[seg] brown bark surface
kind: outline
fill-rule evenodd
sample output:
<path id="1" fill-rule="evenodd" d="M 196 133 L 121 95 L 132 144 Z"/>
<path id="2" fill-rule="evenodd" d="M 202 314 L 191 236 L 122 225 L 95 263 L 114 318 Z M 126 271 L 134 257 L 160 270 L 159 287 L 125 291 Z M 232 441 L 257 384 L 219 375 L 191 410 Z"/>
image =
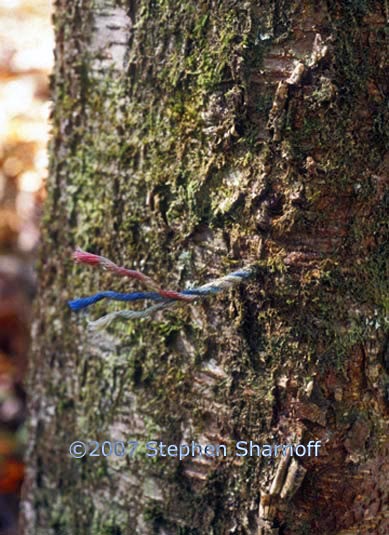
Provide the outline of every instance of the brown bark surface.
<path id="1" fill-rule="evenodd" d="M 160 534 L 388 534 L 388 368 L 385 203 L 388 169 L 384 28 L 387 15 L 385 2 L 354 0 L 347 2 L 172 1 L 57 0 L 56 7 L 56 66 L 52 84 L 54 98 L 51 167 L 41 249 L 39 297 L 36 301 L 29 386 L 30 434 L 27 460 L 29 464 L 21 523 L 23 533 Z M 139 267 L 168 288 L 202 284 L 255 260 L 261 265 L 252 281 L 222 295 L 137 322 L 117 323 L 100 334 L 87 332 L 86 320 L 124 306 L 102 302 L 83 315 L 69 312 L 66 300 L 105 289 L 128 291 L 130 285 L 110 275 L 73 265 L 70 252 L 77 246 L 113 259 L 117 264 Z M 182 442 L 232 444 L 239 439 L 265 444 L 322 441 L 319 457 L 283 459 L 225 457 L 205 460 L 149 459 L 141 451 L 133 459 L 108 457 L 71 459 L 67 449 L 74 440 L 124 440 Z"/>

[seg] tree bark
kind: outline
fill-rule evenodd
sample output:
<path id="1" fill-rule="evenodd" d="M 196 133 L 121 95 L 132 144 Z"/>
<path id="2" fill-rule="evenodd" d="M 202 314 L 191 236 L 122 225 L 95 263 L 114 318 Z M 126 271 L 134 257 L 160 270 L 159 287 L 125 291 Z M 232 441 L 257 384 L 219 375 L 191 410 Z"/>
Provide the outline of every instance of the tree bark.
<path id="1" fill-rule="evenodd" d="M 388 167 L 384 62 L 384 32 L 387 4 L 379 1 L 292 1 L 56 0 L 56 65 L 52 80 L 53 98 L 51 159 L 39 265 L 40 287 L 36 301 L 29 381 L 30 428 L 21 525 L 23 534 L 297 534 L 384 534 L 389 532 L 387 503 L 388 431 L 388 385 L 387 288 L 385 282 L 385 190 Z M 70 312 L 65 301 L 103 289 L 128 291 L 129 285 L 113 276 L 73 264 L 71 253 L 76 246 L 108 257 L 119 264 L 143 270 L 165 287 L 178 288 L 204 283 L 257 260 L 260 270 L 251 281 L 216 297 L 159 314 L 152 319 L 117 324 L 98 334 L 87 331 L 87 320 L 124 306 L 102 302 L 83 315 Z M 71 458 L 67 449 L 74 440 L 139 440 L 178 444 L 182 441 L 231 445 L 240 440 L 266 444 L 322 442 L 320 455 L 288 458 L 235 457 L 208 459 L 146 458 L 144 447 L 132 458 L 99 457 Z"/>

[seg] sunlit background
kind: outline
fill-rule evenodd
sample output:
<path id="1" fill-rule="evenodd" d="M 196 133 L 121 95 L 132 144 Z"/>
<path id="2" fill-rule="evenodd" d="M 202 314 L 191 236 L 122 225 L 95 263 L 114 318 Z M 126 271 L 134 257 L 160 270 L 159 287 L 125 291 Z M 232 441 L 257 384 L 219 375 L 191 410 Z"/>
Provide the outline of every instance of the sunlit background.
<path id="1" fill-rule="evenodd" d="M 31 304 L 35 289 L 34 264 L 39 237 L 39 221 L 41 206 L 45 193 L 44 186 L 47 173 L 47 156 L 46 147 L 49 133 L 48 120 L 50 105 L 49 101 L 48 78 L 53 62 L 53 37 L 51 25 L 51 8 L 49 0 L 0 0 L 0 535 L 16 535 L 19 497 L 24 471 L 23 454 L 26 438 L 25 425 L 25 396 L 24 383 L 27 366 Z"/>

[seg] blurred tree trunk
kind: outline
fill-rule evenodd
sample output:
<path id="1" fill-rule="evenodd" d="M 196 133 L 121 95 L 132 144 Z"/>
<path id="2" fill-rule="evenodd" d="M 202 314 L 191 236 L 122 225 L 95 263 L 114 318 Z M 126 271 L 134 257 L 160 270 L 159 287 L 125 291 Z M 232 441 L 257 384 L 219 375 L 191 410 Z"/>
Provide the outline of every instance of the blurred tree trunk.
<path id="1" fill-rule="evenodd" d="M 385 276 L 384 197 L 388 164 L 385 141 L 384 2 L 358 0 L 325 2 L 152 0 L 57 0 L 55 18 L 56 39 L 50 176 L 40 256 L 40 290 L 36 301 L 29 385 L 30 429 L 21 526 L 23 534 L 269 534 L 388 534 L 387 510 L 388 416 L 388 352 L 385 334 Z M 180 307 L 149 320 L 116 324 L 100 334 L 88 333 L 85 322 L 124 305 L 101 302 L 85 314 L 70 313 L 66 300 L 102 289 L 127 290 L 131 285 L 108 274 L 74 265 L 70 254 L 76 246 L 107 256 L 122 265 L 139 267 L 166 287 L 177 288 L 204 282 L 259 259 L 263 262 L 258 276 L 238 289 L 197 304 Z M 278 459 L 229 457 L 212 460 L 147 459 L 142 451 L 133 459 L 94 457 L 78 460 L 70 458 L 67 447 L 75 440 L 153 440 L 232 444 L 238 439 L 272 444 L 321 440 L 320 456 L 295 459 L 280 469 Z"/>

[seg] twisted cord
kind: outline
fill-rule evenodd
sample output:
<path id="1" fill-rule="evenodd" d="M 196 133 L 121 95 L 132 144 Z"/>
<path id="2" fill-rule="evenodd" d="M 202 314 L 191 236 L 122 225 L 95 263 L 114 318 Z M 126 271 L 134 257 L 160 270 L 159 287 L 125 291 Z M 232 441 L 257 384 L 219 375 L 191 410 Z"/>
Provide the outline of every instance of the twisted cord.
<path id="1" fill-rule="evenodd" d="M 103 291 L 87 297 L 75 299 L 68 302 L 69 307 L 73 310 L 80 310 L 100 301 L 104 299 L 126 302 L 131 302 L 143 299 L 147 299 L 160 302 L 163 298 L 160 293 L 154 292 L 141 292 L 125 293 L 110 291 Z M 234 272 L 222 278 L 216 280 L 197 288 L 192 288 L 178 292 L 180 296 L 185 296 L 187 301 L 192 301 L 199 297 L 203 297 L 209 295 L 216 294 L 229 287 L 231 282 L 233 284 L 247 277 L 247 269 Z"/>
<path id="2" fill-rule="evenodd" d="M 101 330 L 107 327 L 112 323 L 117 320 L 125 320 L 138 319 L 145 318 L 151 316 L 158 311 L 166 308 L 170 308 L 175 306 L 180 302 L 176 300 L 167 301 L 166 302 L 151 306 L 145 309 L 137 311 L 135 310 L 126 310 L 118 311 L 107 314 L 96 320 L 88 323 L 88 328 L 94 331 Z"/>
<path id="3" fill-rule="evenodd" d="M 128 269 L 117 265 L 107 258 L 102 256 L 89 253 L 78 248 L 73 254 L 73 259 L 78 263 L 101 267 L 119 276 L 126 277 L 140 281 L 145 286 L 152 289 L 162 297 L 168 299 L 175 299 L 185 301 L 190 301 L 191 298 L 178 292 L 162 289 L 148 276 L 138 271 Z"/>
<path id="4" fill-rule="evenodd" d="M 234 286 L 243 280 L 248 278 L 253 275 L 256 270 L 256 263 L 247 267 L 229 274 L 223 277 L 217 279 L 197 288 L 185 290 L 181 293 L 190 296 L 191 301 L 199 298 L 203 298 L 209 295 L 214 295 Z M 102 317 L 95 321 L 89 323 L 89 328 L 93 330 L 98 330 L 103 329 L 118 319 L 125 320 L 146 318 L 163 309 L 170 308 L 179 305 L 179 300 L 174 299 L 170 299 L 160 303 L 149 307 L 139 311 L 133 310 L 126 310 L 113 312 Z M 121 294 L 121 297 L 126 296 L 134 296 L 134 294 Z M 136 300 L 134 298 L 130 299 L 119 299 L 122 300 Z"/>

